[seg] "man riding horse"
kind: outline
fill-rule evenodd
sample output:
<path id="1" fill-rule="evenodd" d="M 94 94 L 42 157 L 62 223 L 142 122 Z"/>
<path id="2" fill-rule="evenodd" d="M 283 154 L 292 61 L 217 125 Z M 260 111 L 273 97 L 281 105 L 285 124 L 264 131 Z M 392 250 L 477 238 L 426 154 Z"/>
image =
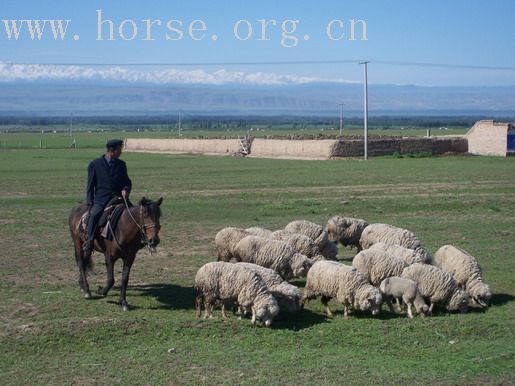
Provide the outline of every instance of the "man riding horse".
<path id="1" fill-rule="evenodd" d="M 119 159 L 122 152 L 123 141 L 118 139 L 113 139 L 106 142 L 106 153 L 100 157 L 90 162 L 88 169 L 86 196 L 86 201 L 90 209 L 90 213 L 87 224 L 87 234 L 84 249 L 85 259 L 90 259 L 94 246 L 94 242 L 97 229 L 100 218 L 110 200 L 120 196 L 127 200 L 131 189 L 132 184 L 127 172 L 127 168 L 125 162 Z"/>

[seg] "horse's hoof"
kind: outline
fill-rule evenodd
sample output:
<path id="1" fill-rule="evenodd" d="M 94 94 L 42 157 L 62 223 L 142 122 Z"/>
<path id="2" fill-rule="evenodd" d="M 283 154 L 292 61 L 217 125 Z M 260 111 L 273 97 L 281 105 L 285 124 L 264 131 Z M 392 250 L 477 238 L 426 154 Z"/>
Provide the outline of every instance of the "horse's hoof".
<path id="1" fill-rule="evenodd" d="M 123 311 L 125 312 L 129 310 L 129 309 L 128 305 L 123 305 L 122 308 Z"/>
<path id="2" fill-rule="evenodd" d="M 84 298 L 89 299 L 92 297 L 91 293 L 89 292 L 85 292 L 84 294 Z"/>

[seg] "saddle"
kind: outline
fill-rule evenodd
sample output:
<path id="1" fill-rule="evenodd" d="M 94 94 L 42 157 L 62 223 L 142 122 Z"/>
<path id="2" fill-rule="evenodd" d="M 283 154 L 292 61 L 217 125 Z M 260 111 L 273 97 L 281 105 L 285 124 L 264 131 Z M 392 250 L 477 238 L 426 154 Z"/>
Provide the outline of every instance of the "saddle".
<path id="1" fill-rule="evenodd" d="M 100 230 L 100 236 L 106 239 L 111 240 L 113 239 L 113 232 L 115 231 L 122 213 L 123 213 L 125 206 L 122 197 L 117 197 L 110 200 L 106 206 L 102 215 L 99 220 L 98 227 Z M 87 226 L 89 215 L 89 211 L 86 211 L 81 217 L 78 226 L 79 231 L 84 234 L 86 233 Z M 133 206 L 129 201 L 128 203 L 129 207 Z"/>

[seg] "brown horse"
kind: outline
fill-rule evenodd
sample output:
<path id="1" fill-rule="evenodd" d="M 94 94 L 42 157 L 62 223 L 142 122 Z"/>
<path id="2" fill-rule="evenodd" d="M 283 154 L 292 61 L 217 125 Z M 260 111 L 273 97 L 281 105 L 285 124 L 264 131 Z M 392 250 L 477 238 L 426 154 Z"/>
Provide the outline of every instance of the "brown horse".
<path id="1" fill-rule="evenodd" d="M 104 297 L 114 284 L 114 262 L 120 258 L 123 262 L 123 267 L 119 303 L 125 312 L 129 309 L 126 299 L 126 293 L 130 270 L 137 252 L 147 244 L 152 253 L 160 240 L 158 235 L 160 228 L 159 220 L 161 215 L 160 206 L 162 202 L 162 197 L 157 201 L 148 200 L 143 197 L 137 206 L 130 208 L 126 207 L 121 215 L 112 240 L 102 238 L 97 230 L 97 236 L 95 240 L 95 250 L 104 253 L 107 272 L 106 286 L 97 288 L 97 294 Z M 85 203 L 73 208 L 69 217 L 69 224 L 72 238 L 74 243 L 75 257 L 80 272 L 79 281 L 80 288 L 86 298 L 92 298 L 87 279 L 87 273 L 92 267 L 92 259 L 86 259 L 83 250 L 85 235 L 79 226 L 82 216 L 88 211 L 88 207 Z"/>

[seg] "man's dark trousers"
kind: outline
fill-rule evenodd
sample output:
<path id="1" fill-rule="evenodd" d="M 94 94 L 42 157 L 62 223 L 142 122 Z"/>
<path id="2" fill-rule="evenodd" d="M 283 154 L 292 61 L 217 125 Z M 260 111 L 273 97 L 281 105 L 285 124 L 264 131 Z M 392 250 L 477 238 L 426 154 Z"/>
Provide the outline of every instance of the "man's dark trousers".
<path id="1" fill-rule="evenodd" d="M 87 227 L 87 236 L 86 240 L 88 241 L 92 241 L 95 239 L 95 235 L 100 217 L 101 217 L 104 210 L 104 205 L 103 205 L 96 203 L 91 207 Z"/>

